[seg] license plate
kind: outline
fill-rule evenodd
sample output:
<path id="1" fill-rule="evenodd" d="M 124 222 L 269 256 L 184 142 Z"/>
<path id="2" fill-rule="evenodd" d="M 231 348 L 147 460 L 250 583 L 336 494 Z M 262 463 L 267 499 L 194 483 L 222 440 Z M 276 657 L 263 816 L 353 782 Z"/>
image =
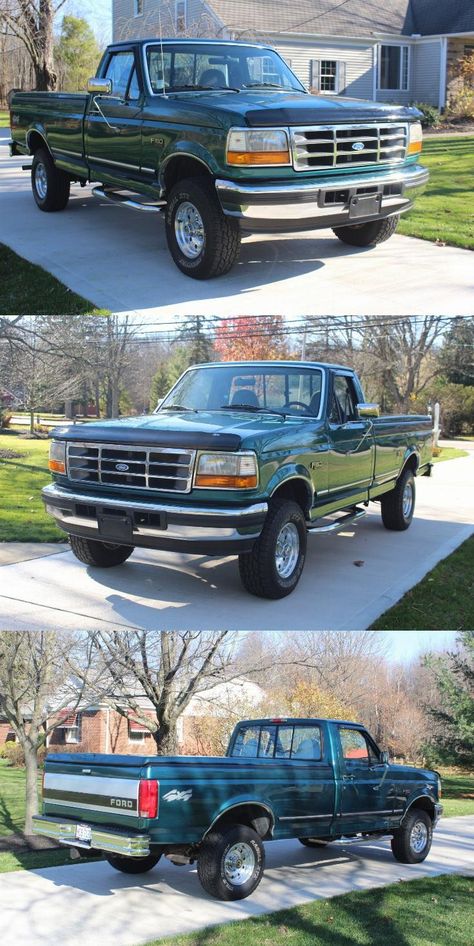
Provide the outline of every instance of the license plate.
<path id="1" fill-rule="evenodd" d="M 350 218 L 356 218 L 376 215 L 380 213 L 382 198 L 382 193 L 373 195 L 355 196 L 351 198 L 349 211 L 350 213 Z"/>
<path id="2" fill-rule="evenodd" d="M 89 826 L 80 824 L 76 826 L 76 840 L 84 842 L 90 842 L 92 835 L 92 828 Z"/>
<path id="3" fill-rule="evenodd" d="M 133 529 L 131 516 L 125 515 L 121 515 L 115 516 L 104 513 L 98 513 L 98 519 L 99 533 L 101 538 L 107 541 L 116 542 L 124 544 L 132 544 Z"/>

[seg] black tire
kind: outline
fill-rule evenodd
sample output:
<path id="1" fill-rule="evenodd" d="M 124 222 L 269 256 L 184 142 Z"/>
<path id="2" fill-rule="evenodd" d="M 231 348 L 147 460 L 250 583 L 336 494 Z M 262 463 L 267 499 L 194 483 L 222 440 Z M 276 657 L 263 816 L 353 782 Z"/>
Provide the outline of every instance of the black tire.
<path id="1" fill-rule="evenodd" d="M 254 545 L 252 551 L 239 555 L 239 569 L 242 582 L 247 591 L 257 596 L 269 599 L 280 599 L 291 593 L 297 585 L 302 573 L 306 556 L 307 534 L 304 514 L 300 506 L 294 501 L 283 499 L 275 499 L 270 504 L 261 535 Z M 294 525 L 298 534 L 299 542 L 298 557 L 292 572 L 288 575 L 279 574 L 276 563 L 276 555 L 278 538 L 284 527 L 290 523 Z"/>
<path id="2" fill-rule="evenodd" d="M 405 817 L 401 826 L 394 834 L 391 841 L 392 854 L 399 863 L 412 864 L 419 863 L 425 860 L 431 848 L 433 827 L 431 818 L 425 810 L 415 808 L 410 810 Z M 422 844 L 424 838 L 425 842 L 419 850 L 416 841 Z"/>
<path id="3" fill-rule="evenodd" d="M 313 838 L 307 838 L 299 837 L 298 839 L 301 844 L 306 847 L 313 848 L 319 848 L 327 846 L 331 839 L 327 838 L 319 838 L 321 839 Z"/>
<path id="4" fill-rule="evenodd" d="M 333 228 L 335 235 L 344 243 L 359 247 L 374 246 L 387 240 L 392 236 L 396 229 L 400 218 L 398 214 L 393 216 L 359 225 L 350 225 Z"/>
<path id="5" fill-rule="evenodd" d="M 197 866 L 199 879 L 204 890 L 213 897 L 226 901 L 242 900 L 253 893 L 262 879 L 265 863 L 265 853 L 262 841 L 256 831 L 246 825 L 235 825 L 213 830 L 205 839 L 200 849 Z M 239 851 L 251 859 L 248 868 L 251 873 L 247 880 L 238 883 L 233 880 L 229 865 L 225 860 L 234 846 L 236 846 L 235 859 L 238 866 Z M 234 878 L 239 870 L 237 865 L 234 870 Z M 253 855 L 253 871 L 251 860 Z"/>
<path id="6" fill-rule="evenodd" d="M 181 180 L 171 189 L 166 209 L 166 236 L 169 249 L 173 259 L 177 266 L 184 274 L 196 279 L 206 279 L 219 276 L 229 271 L 239 255 L 241 234 L 237 221 L 224 215 L 220 206 L 212 179 L 202 178 Z M 184 204 L 192 204 L 201 218 L 204 241 L 200 251 L 195 257 L 188 257 L 179 245 L 176 233 L 176 216 Z"/>
<path id="7" fill-rule="evenodd" d="M 47 149 L 38 149 L 33 158 L 31 176 L 32 191 L 35 201 L 40 210 L 47 212 L 55 212 L 63 210 L 67 205 L 70 194 L 70 180 L 66 173 L 56 167 L 50 153 Z"/>
<path id="8" fill-rule="evenodd" d="M 381 496 L 381 511 L 383 524 L 386 529 L 397 531 L 403 531 L 409 528 L 414 514 L 416 493 L 414 476 L 411 469 L 405 469 L 402 473 L 394 489 Z M 405 496 L 408 500 L 405 490 L 411 491 L 411 500 L 410 507 L 407 512 L 407 505 L 405 505 Z"/>
<path id="9" fill-rule="evenodd" d="M 130 857 L 108 852 L 104 852 L 106 859 L 112 867 L 121 872 L 128 874 L 140 874 L 145 873 L 153 869 L 160 859 L 162 851 L 156 854 L 152 854 L 142 857 Z"/>
<path id="10" fill-rule="evenodd" d="M 134 551 L 134 547 L 108 544 L 73 535 L 69 535 L 69 539 L 72 550 L 74 554 L 82 563 L 90 566 L 105 567 L 113 567 L 121 564 L 127 560 Z"/>

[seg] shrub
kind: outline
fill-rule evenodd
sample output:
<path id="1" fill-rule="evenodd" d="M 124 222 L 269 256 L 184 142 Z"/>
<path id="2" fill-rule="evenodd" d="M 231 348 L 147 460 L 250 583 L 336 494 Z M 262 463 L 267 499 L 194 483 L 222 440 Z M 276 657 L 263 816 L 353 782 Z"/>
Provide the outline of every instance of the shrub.
<path id="1" fill-rule="evenodd" d="M 23 750 L 20 744 L 16 742 L 7 742 L 3 748 L 3 756 L 7 761 L 8 765 L 12 767 L 23 767 L 25 763 L 24 754 Z"/>
<path id="2" fill-rule="evenodd" d="M 455 121 L 474 120 L 474 55 L 471 54 L 466 56 L 458 62 L 456 69 L 456 86 L 447 104 L 445 115 L 448 119 Z"/>
<path id="3" fill-rule="evenodd" d="M 435 127 L 440 124 L 440 111 L 432 105 L 428 103 L 421 103 L 417 102 L 412 104 L 422 113 L 421 121 L 423 128 Z"/>

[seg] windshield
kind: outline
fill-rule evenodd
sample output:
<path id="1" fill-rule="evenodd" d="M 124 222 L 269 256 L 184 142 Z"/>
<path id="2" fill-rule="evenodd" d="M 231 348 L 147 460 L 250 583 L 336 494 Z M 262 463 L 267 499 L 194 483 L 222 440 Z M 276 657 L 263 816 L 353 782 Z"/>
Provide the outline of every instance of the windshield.
<path id="1" fill-rule="evenodd" d="M 151 88 L 154 94 L 177 91 L 208 90 L 256 90 L 270 88 L 281 91 L 286 90 L 305 91 L 301 84 L 278 54 L 270 49 L 232 45 L 208 45 L 201 44 L 151 45 L 147 47 L 146 56 Z"/>
<path id="2" fill-rule="evenodd" d="M 244 366 L 224 364 L 209 368 L 199 367 L 187 370 L 159 407 L 158 411 L 211 411 L 244 410 L 250 413 L 272 412 L 298 416 L 318 417 L 321 404 L 322 374 L 321 369 L 296 366 L 255 366 L 248 370 Z"/>

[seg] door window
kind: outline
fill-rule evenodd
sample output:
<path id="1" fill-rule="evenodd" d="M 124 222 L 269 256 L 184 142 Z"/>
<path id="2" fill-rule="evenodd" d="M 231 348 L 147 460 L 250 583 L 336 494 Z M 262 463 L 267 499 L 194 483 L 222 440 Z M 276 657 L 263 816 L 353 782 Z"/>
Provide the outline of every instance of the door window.
<path id="1" fill-rule="evenodd" d="M 356 764 L 358 765 L 362 764 L 371 765 L 379 761 L 373 748 L 363 732 L 350 728 L 340 728 L 339 731 L 343 758 L 346 765 Z"/>
<path id="2" fill-rule="evenodd" d="M 330 415 L 331 423 L 344 424 L 357 418 L 357 409 L 356 411 L 357 400 L 353 384 L 352 379 L 342 375 L 333 377 L 333 390 Z"/>
<path id="3" fill-rule="evenodd" d="M 127 99 L 131 101 L 137 101 L 140 97 L 140 88 L 136 69 L 134 66 L 130 81 L 127 94 Z"/>
<path id="4" fill-rule="evenodd" d="M 106 69 L 105 77 L 112 81 L 112 95 L 125 98 L 134 65 L 134 57 L 133 52 L 129 51 L 113 53 Z"/>

